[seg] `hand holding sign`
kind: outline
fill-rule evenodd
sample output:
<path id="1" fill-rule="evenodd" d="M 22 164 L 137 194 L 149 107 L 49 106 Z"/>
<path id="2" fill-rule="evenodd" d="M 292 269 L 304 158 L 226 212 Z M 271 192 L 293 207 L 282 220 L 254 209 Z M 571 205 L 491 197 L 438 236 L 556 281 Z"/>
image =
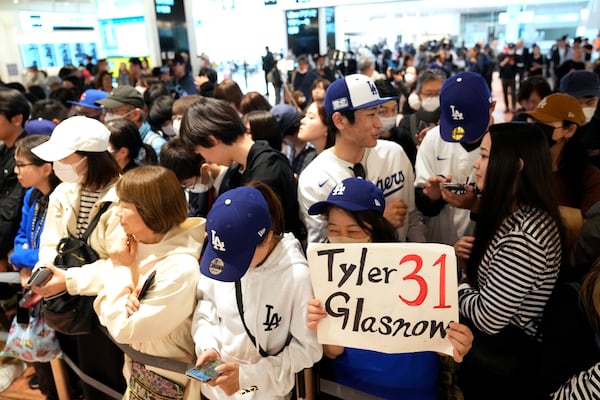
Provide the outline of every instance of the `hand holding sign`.
<path id="1" fill-rule="evenodd" d="M 328 316 L 319 322 L 317 332 L 320 343 L 373 350 L 388 353 L 427 351 L 436 351 L 452 355 L 453 348 L 445 333 L 449 323 L 458 320 L 457 277 L 455 253 L 452 247 L 438 244 L 398 243 L 370 244 L 309 244 L 308 258 L 315 295 L 321 302 Z"/>

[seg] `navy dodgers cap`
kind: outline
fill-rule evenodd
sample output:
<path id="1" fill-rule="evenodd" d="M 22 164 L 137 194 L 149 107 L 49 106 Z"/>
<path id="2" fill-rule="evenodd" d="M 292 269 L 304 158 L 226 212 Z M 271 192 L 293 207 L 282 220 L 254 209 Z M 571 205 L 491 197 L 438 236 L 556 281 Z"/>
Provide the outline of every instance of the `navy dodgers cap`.
<path id="1" fill-rule="evenodd" d="M 449 142 L 457 142 L 468 143 L 476 141 L 487 131 L 490 119 L 490 108 L 492 104 L 492 98 L 489 87 L 483 77 L 479 74 L 471 72 L 461 72 L 445 80 L 440 92 L 440 133 L 443 140 Z"/>

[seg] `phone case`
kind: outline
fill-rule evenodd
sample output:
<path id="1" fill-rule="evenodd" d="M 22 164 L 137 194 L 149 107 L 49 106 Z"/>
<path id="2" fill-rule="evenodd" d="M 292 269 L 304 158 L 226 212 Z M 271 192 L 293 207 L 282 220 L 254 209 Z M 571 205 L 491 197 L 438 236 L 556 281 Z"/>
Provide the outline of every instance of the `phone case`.
<path id="1" fill-rule="evenodd" d="M 202 382 L 207 382 L 213 379 L 222 373 L 214 368 L 224 363 L 218 360 L 212 360 L 214 361 L 209 361 L 202 365 L 188 370 L 186 371 L 186 375 L 191 378 L 198 380 Z"/>
<path id="2" fill-rule="evenodd" d="M 460 190 L 464 190 L 464 186 L 463 184 L 447 182 L 443 182 L 439 185 L 442 185 L 440 186 L 449 190 L 455 190 L 453 191 Z"/>
<path id="3" fill-rule="evenodd" d="M 153 282 L 156 274 L 156 270 L 154 270 L 148 277 L 145 281 L 140 290 L 138 293 L 137 297 L 138 299 L 142 299 Z"/>
<path id="4" fill-rule="evenodd" d="M 46 283 L 46 282 L 50 277 L 52 274 L 51 270 L 47 268 L 41 267 L 34 271 L 27 283 L 28 286 L 40 286 Z"/>

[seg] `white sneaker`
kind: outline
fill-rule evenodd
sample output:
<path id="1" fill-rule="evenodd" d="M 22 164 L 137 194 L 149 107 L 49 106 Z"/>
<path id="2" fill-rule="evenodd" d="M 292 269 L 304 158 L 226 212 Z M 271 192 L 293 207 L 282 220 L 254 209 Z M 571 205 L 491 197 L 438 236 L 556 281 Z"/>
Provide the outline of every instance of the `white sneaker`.
<path id="1" fill-rule="evenodd" d="M 0 392 L 7 390 L 13 382 L 23 374 L 27 367 L 26 362 L 18 361 L 0 365 Z"/>

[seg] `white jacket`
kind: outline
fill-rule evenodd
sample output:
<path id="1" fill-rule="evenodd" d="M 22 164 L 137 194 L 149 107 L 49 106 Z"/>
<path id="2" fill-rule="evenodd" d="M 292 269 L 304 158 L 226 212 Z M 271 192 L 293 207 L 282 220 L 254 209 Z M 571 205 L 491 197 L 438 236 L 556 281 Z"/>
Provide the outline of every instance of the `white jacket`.
<path id="1" fill-rule="evenodd" d="M 413 167 L 401 146 L 393 142 L 384 140 L 378 140 L 375 148 L 366 148 L 365 153 L 361 161 L 366 172 L 366 179 L 372 182 L 382 190 L 387 204 L 401 198 L 408 208 L 407 215 L 403 226 L 397 228 L 399 241 L 425 242 L 425 227 L 422 221 L 422 216 L 415 206 L 414 179 Z M 308 243 L 323 242 L 327 235 L 327 222 L 323 215 L 308 215 L 308 208 L 317 202 L 326 200 L 330 192 L 339 182 L 354 175 L 352 168 L 353 164 L 338 158 L 333 152 L 331 147 L 320 153 L 301 173 L 298 180 L 298 200 L 300 208 L 300 217 L 308 232 Z"/>
<path id="2" fill-rule="evenodd" d="M 237 305 L 234 283 L 221 282 L 201 275 L 198 287 L 199 302 L 195 313 L 192 328 L 197 354 L 214 347 L 221 355 L 223 361 L 240 363 L 239 382 L 241 390 L 255 386 L 258 390 L 242 395 L 238 392 L 229 398 L 220 388 L 202 384 L 202 393 L 213 400 L 226 399 L 286 399 L 293 388 L 295 373 L 311 366 L 322 357 L 322 346 L 318 344 L 316 334 L 307 327 L 307 303 L 313 296 L 308 266 L 298 241 L 288 232 L 280 241 L 262 265 L 248 270 L 241 280 L 244 319 L 248 328 L 262 348 L 272 356 L 262 357 L 244 329 Z M 284 346 L 290 333 L 292 342 Z"/>
<path id="3" fill-rule="evenodd" d="M 93 305 L 101 322 L 117 342 L 129 344 L 134 349 L 147 354 L 165 357 L 192 364 L 195 359 L 194 345 L 191 333 L 191 325 L 193 313 L 196 306 L 196 289 L 200 275 L 198 262 L 205 230 L 205 220 L 201 218 L 188 218 L 185 222 L 169 231 L 158 244 L 138 244 L 137 263 L 140 274 L 138 289 L 152 270 L 156 270 L 154 281 L 141 301 L 140 308 L 129 317 L 126 311 L 126 304 L 130 291 L 128 286 L 132 284 L 132 277 L 129 266 L 112 267 L 109 272 L 103 274 L 103 287 Z M 194 382 L 189 386 L 190 381 L 185 375 L 148 366 L 148 369 L 187 387 L 185 399 L 200 399 L 199 383 Z M 124 371 L 125 379 L 129 379 L 129 362 L 125 362 Z"/>
<path id="4" fill-rule="evenodd" d="M 120 243 L 120 240 L 124 235 L 117 212 L 118 199 L 114 186 L 115 180 L 101 191 L 99 200 L 94 204 L 89 216 L 89 222 L 93 219 L 104 202 L 109 202 L 113 203 L 100 218 L 98 224 L 89 237 L 88 243 L 99 254 L 99 261 L 80 267 L 72 267 L 66 270 L 65 275 L 68 292 L 73 295 L 96 295 L 101 285 L 101 276 L 105 269 L 105 262 L 112 247 Z M 45 225 L 40 238 L 39 262 L 52 264 L 57 254 L 56 249 L 57 245 L 61 239 L 68 236 L 69 232 L 76 236 L 81 190 L 81 184 L 62 183 L 51 193 Z"/>

